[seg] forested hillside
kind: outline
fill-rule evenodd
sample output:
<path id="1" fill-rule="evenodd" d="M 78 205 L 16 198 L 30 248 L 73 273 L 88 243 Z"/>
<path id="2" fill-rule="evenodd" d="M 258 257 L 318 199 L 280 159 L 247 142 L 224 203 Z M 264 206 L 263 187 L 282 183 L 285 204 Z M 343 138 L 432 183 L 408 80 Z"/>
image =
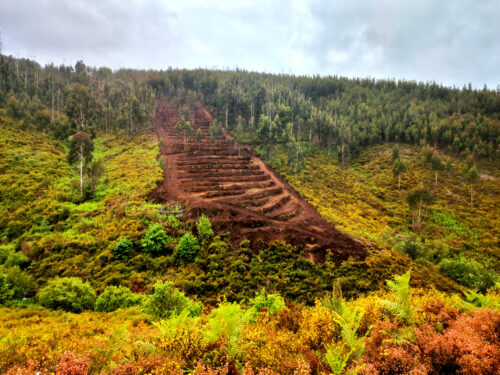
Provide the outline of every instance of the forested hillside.
<path id="1" fill-rule="evenodd" d="M 183 374 L 416 374 L 437 373 L 494 374 L 499 365 L 500 279 L 500 93 L 494 90 L 444 87 L 434 83 L 264 74 L 241 71 L 192 70 L 142 71 L 87 67 L 81 60 L 74 66 L 41 66 L 34 61 L 1 55 L 0 70 L 0 305 L 0 372 L 11 374 Z M 305 232 L 298 209 L 306 207 L 319 213 L 342 237 L 351 239 L 362 251 L 350 253 L 339 248 L 324 249 L 316 259 L 308 251 L 313 243 L 329 244 L 326 223 L 310 221 L 319 238 L 292 240 Z M 200 199 L 213 199 L 215 206 L 198 205 L 196 199 L 166 199 L 162 191 L 182 190 Z M 228 202 L 241 207 L 254 221 L 245 222 L 232 211 L 219 208 Z M 168 159 L 171 154 L 177 155 L 181 171 L 173 178 Z M 278 173 L 290 184 L 282 183 L 272 173 Z"/>

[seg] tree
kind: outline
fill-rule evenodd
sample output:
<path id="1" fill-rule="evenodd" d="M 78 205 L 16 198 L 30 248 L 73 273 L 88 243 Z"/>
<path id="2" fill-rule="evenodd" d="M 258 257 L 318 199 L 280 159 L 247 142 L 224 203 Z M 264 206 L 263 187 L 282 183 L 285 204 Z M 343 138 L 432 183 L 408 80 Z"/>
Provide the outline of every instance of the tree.
<path id="1" fill-rule="evenodd" d="M 394 162 L 400 158 L 400 152 L 398 147 L 397 146 L 393 148 L 392 153 L 392 158 L 393 162 Z"/>
<path id="2" fill-rule="evenodd" d="M 406 172 L 407 171 L 407 167 L 405 163 L 398 158 L 398 159 L 395 160 L 393 164 L 393 172 L 394 176 L 398 178 L 398 191 L 400 188 L 400 180 L 401 174 Z"/>
<path id="3" fill-rule="evenodd" d="M 470 186 L 470 201 L 471 207 L 473 204 L 473 183 L 475 183 L 479 178 L 479 174 L 477 168 L 474 163 L 470 166 L 466 166 L 463 175 L 464 179 Z"/>
<path id="4" fill-rule="evenodd" d="M 444 170 L 444 165 L 441 160 L 438 156 L 434 155 L 431 159 L 431 167 L 432 169 L 435 173 L 435 185 L 437 185 L 438 181 L 438 172 Z"/>
<path id="5" fill-rule="evenodd" d="M 178 133 L 184 133 L 184 139 L 185 147 L 187 147 L 187 136 L 193 132 L 193 129 L 190 121 L 187 121 L 183 115 L 180 120 L 175 126 L 175 131 Z"/>
<path id="6" fill-rule="evenodd" d="M 91 162 L 89 166 L 87 167 L 86 172 L 87 177 L 92 196 L 94 196 L 100 178 L 104 175 L 105 169 L 102 159 L 98 159 Z"/>
<path id="7" fill-rule="evenodd" d="M 80 177 L 80 193 L 83 197 L 83 176 L 84 166 L 92 160 L 92 153 L 94 149 L 94 145 L 91 138 L 91 134 L 83 132 L 76 132 L 72 137 L 70 144 L 70 150 L 68 156 L 68 161 L 71 165 L 79 161 Z"/>
<path id="8" fill-rule="evenodd" d="M 421 228 L 422 223 L 425 212 L 426 206 L 432 204 L 434 201 L 434 196 L 429 192 L 423 188 L 419 188 L 408 193 L 407 197 L 407 201 L 410 207 L 413 212 L 413 229 L 415 232 L 419 232 Z"/>
<path id="9" fill-rule="evenodd" d="M 288 145 L 288 164 L 293 167 L 294 177 L 295 175 L 295 181 L 297 181 L 299 173 L 305 168 L 306 164 L 302 143 L 302 142 L 296 140 L 296 139 L 293 135 Z"/>
<path id="10" fill-rule="evenodd" d="M 88 124 L 94 120 L 97 114 L 97 104 L 93 95 L 88 91 L 87 87 L 78 83 L 76 83 L 69 86 L 66 101 L 65 112 L 74 125 L 81 130 L 85 129 Z"/>
<path id="11" fill-rule="evenodd" d="M 203 136 L 203 134 L 201 128 L 198 128 L 196 134 L 196 138 L 198 143 L 202 142 Z"/>
<path id="12" fill-rule="evenodd" d="M 154 255 L 159 255 L 165 248 L 167 244 L 168 238 L 167 234 L 165 232 L 159 224 L 151 225 L 141 243 L 142 246 L 145 252 L 151 253 Z"/>
<path id="13" fill-rule="evenodd" d="M 176 251 L 178 257 L 183 260 L 188 262 L 194 260 L 200 249 L 197 239 L 189 232 L 186 232 L 181 238 L 177 246 Z"/>

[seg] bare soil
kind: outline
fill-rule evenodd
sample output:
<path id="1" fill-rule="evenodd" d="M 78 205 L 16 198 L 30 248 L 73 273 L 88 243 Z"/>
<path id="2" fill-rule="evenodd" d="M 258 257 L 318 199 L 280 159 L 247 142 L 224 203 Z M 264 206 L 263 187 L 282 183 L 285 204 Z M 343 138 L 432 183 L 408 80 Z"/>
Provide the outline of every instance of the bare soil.
<path id="1" fill-rule="evenodd" d="M 256 249 L 261 241 L 283 240 L 305 251 L 312 261 L 319 262 L 324 260 L 328 249 L 332 251 L 333 258 L 337 263 L 350 257 L 365 258 L 369 246 L 340 232 L 331 224 L 321 217 L 315 209 L 298 195 L 267 163 L 247 150 L 242 148 L 240 153 L 227 143 L 227 135 L 217 137 L 212 144 L 209 139 L 209 127 L 214 120 L 207 110 L 199 104 L 189 118 L 194 130 L 185 143 L 184 134 L 176 133 L 174 128 L 180 118 L 179 109 L 174 103 L 159 103 L 156 110 L 155 121 L 155 130 L 158 138 L 162 140 L 160 152 L 165 166 L 163 183 L 151 194 L 152 198 L 160 202 L 175 202 L 184 204 L 187 208 L 188 219 L 195 219 L 203 213 L 210 217 L 214 230 L 218 233 L 230 232 L 232 243 L 237 247 L 242 240 L 250 240 L 251 248 Z M 196 142 L 196 134 L 198 127 L 202 129 L 203 137 L 201 142 Z"/>

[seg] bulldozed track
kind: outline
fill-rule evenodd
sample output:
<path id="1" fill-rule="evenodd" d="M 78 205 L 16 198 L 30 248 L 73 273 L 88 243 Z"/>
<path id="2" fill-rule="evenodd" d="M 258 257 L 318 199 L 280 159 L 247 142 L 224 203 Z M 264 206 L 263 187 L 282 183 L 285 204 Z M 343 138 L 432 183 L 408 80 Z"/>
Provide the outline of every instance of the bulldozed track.
<path id="1" fill-rule="evenodd" d="M 269 242 L 276 240 L 283 240 L 296 246 L 306 252 L 312 261 L 319 262 L 324 260 L 328 248 L 332 251 L 334 261 L 340 262 L 351 256 L 358 258 L 365 258 L 368 246 L 340 232 L 318 214 L 316 210 L 296 193 L 269 165 L 246 149 L 240 154 L 227 141 L 231 136 L 225 135 L 217 137 L 211 143 L 209 137 L 209 128 L 213 120 L 211 116 L 205 108 L 198 104 L 190 117 L 194 132 L 186 139 L 184 135 L 176 132 L 174 128 L 180 118 L 180 108 L 173 103 L 158 103 L 155 115 L 155 131 L 161 142 L 161 156 L 165 166 L 163 183 L 150 195 L 157 201 L 182 203 L 188 208 L 187 215 L 194 219 L 203 213 L 209 216 L 215 231 L 219 233 L 231 232 L 231 241 L 236 244 L 245 239 L 249 240 L 252 248 L 256 248 L 260 241 Z M 202 141 L 197 143 L 196 134 L 198 127 L 202 133 Z"/>

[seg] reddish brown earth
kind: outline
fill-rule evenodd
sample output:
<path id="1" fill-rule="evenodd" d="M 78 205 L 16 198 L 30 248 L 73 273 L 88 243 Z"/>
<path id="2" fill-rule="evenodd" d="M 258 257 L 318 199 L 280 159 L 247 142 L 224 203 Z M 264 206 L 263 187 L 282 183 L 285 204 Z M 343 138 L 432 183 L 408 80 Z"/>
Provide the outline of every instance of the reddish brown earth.
<path id="1" fill-rule="evenodd" d="M 180 117 L 178 107 L 174 104 L 162 103 L 157 106 L 155 117 L 155 130 L 158 138 L 162 139 L 161 154 L 165 166 L 163 183 L 151 196 L 157 200 L 163 202 L 176 202 L 186 205 L 188 217 L 195 219 L 203 213 L 209 216 L 215 231 L 219 233 L 231 232 L 231 241 L 236 244 L 245 239 L 250 240 L 251 247 L 255 249 L 260 241 L 268 242 L 279 239 L 303 249 L 314 262 L 323 261 L 327 249 L 331 249 L 334 259 L 339 262 L 351 256 L 364 259 L 367 251 L 366 245 L 340 232 L 318 214 L 316 210 L 299 196 L 270 166 L 258 157 L 246 150 L 239 155 L 226 141 L 228 136 L 218 136 L 212 144 L 209 139 L 209 127 L 214 119 L 200 104 L 190 118 L 194 131 L 188 140 L 186 149 L 183 134 L 176 133 L 174 128 Z M 196 142 L 196 132 L 199 127 L 204 136 L 201 142 Z"/>

